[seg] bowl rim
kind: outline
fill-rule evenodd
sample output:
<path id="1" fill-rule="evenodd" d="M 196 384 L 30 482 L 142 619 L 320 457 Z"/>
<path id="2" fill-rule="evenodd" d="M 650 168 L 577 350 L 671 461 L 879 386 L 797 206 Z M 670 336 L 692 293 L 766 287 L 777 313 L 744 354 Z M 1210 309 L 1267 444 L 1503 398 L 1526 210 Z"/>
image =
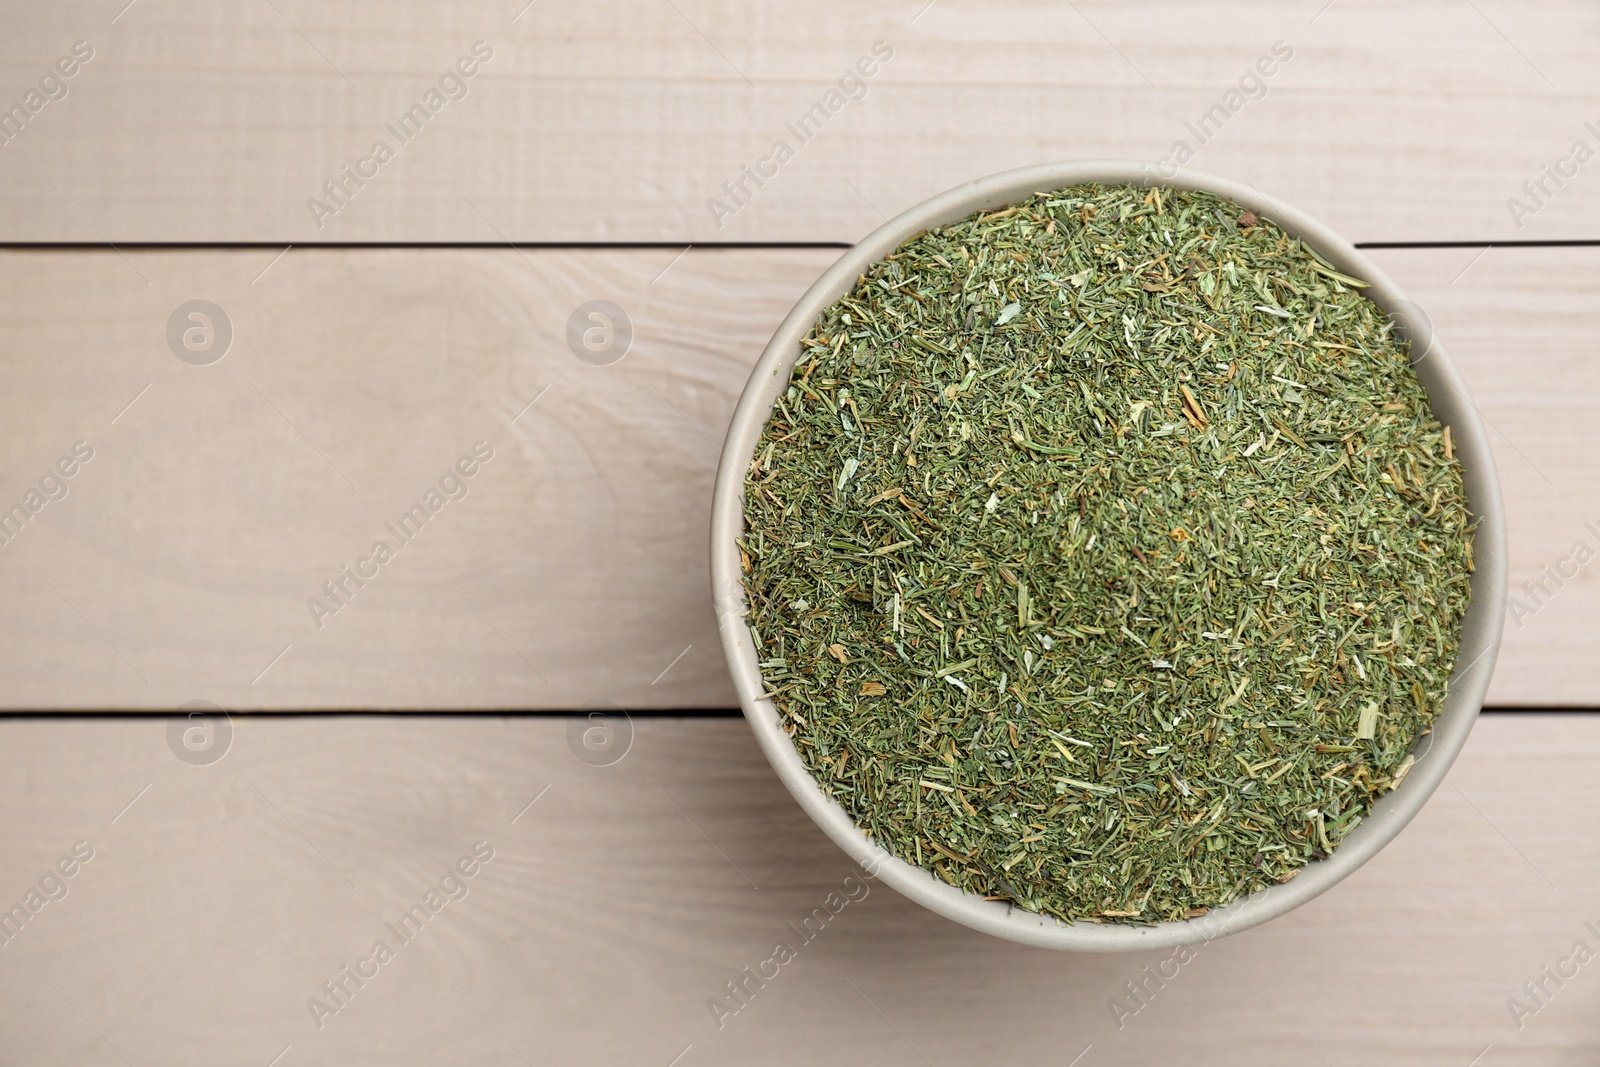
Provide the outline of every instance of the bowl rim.
<path id="1" fill-rule="evenodd" d="M 1144 951 L 1201 943 L 1263 923 L 1311 900 L 1347 877 L 1402 831 L 1439 785 L 1467 739 L 1488 689 L 1503 629 L 1507 586 L 1507 556 L 1503 507 L 1491 450 L 1476 408 L 1422 311 L 1366 256 L 1322 223 L 1248 185 L 1186 168 L 1156 176 L 1147 164 L 1109 159 L 1038 164 L 978 178 L 933 197 L 890 219 L 842 254 L 804 293 L 778 327 L 751 372 L 725 436 L 714 490 L 711 527 L 711 574 L 719 635 L 744 715 L 769 763 L 804 810 L 863 869 L 928 909 L 987 934 L 1038 947 L 1097 952 Z M 1022 201 L 1033 194 L 1091 182 L 1214 192 L 1266 218 L 1305 242 L 1341 271 L 1371 283 L 1365 294 L 1392 316 L 1402 316 L 1425 353 L 1413 363 L 1435 417 L 1450 428 L 1472 514 L 1480 523 L 1474 536 L 1471 599 L 1461 625 L 1461 641 L 1444 708 L 1412 750 L 1415 762 L 1401 784 L 1375 802 L 1369 814 L 1326 858 L 1308 863 L 1289 881 L 1267 887 L 1197 918 L 1145 926 L 1060 920 L 952 887 L 932 873 L 897 858 L 868 837 L 808 771 L 764 692 L 755 645 L 749 630 L 736 540 L 743 531 L 743 479 L 776 396 L 784 389 L 800 354 L 800 342 L 826 308 L 850 289 L 868 267 L 923 230 Z"/>

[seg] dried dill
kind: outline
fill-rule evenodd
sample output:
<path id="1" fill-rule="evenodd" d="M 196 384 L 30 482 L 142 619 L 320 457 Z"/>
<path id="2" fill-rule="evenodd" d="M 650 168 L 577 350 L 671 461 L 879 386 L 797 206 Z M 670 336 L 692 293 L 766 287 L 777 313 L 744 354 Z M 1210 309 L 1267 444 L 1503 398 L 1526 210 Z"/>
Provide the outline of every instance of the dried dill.
<path id="1" fill-rule="evenodd" d="M 1472 532 L 1458 463 L 1387 318 L 1350 279 L 1272 223 L 1212 194 L 1093 185 L 1060 190 L 916 236 L 869 271 L 817 321 L 747 470 L 741 555 L 764 682 L 807 767 L 877 843 L 953 885 L 1061 918 L 1145 923 L 1186 918 L 1292 876 L 1307 862 L 1325 856 L 1410 769 L 1409 750 L 1441 708 L 1469 595 Z"/>

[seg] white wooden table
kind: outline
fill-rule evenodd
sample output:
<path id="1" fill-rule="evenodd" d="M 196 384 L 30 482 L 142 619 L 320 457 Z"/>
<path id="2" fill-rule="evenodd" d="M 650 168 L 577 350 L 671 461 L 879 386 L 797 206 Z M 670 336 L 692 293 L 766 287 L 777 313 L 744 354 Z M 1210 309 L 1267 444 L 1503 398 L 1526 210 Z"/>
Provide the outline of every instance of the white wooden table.
<path id="1" fill-rule="evenodd" d="M 1599 549 L 1600 470 L 1589 457 L 1600 388 L 1600 167 L 1573 147 L 1600 151 L 1600 11 L 1580 2 L 1131 4 L 957 0 L 782 6 L 708 0 L 388 2 L 100 0 L 0 9 L 0 510 L 23 506 L 0 551 L 0 907 L 28 913 L 0 931 L 0 1064 L 682 1063 L 964 1063 L 1011 1052 L 1045 1062 L 1589 1064 L 1600 1060 L 1600 963 L 1575 963 L 1575 943 L 1600 953 L 1600 667 L 1600 585 L 1591 567 L 1551 582 L 1577 540 Z M 1486 714 L 1450 780 L 1403 836 L 1348 882 L 1291 916 L 1204 948 L 1173 977 L 1167 958 L 1051 955 L 981 937 L 876 888 L 831 915 L 850 867 L 785 795 L 736 716 L 707 595 L 708 498 L 723 429 L 749 368 L 784 311 L 845 245 L 924 197 L 983 173 L 1050 159 L 1175 157 L 1307 209 L 1359 243 L 1426 309 L 1490 425 L 1510 518 L 1513 593 L 1529 608 L 1509 624 L 1490 699 Z M 493 455 L 359 588 L 343 576 L 480 441 Z M 596 700 L 630 709 L 636 736 L 621 763 L 590 767 L 568 747 L 569 712 Z M 192 699 L 234 711 L 232 744 L 218 763 L 186 765 L 168 745 L 169 716 Z M 634 335 L 624 358 L 603 367 L 577 358 L 566 339 L 573 310 L 598 298 L 622 307 Z M 480 841 L 494 855 L 405 943 L 386 931 Z M 217 305 L 231 335 L 224 355 L 169 342 L 169 320 L 196 299 Z M 780 940 L 797 956 L 741 1003 L 727 991 Z M 808 941 L 802 921 L 821 906 L 830 921 Z"/>

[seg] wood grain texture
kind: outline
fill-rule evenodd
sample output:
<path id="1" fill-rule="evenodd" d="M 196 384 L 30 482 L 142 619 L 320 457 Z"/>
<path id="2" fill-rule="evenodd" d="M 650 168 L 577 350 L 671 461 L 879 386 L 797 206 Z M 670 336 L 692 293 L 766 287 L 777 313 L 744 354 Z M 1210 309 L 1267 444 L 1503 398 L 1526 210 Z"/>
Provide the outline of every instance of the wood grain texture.
<path id="1" fill-rule="evenodd" d="M 0 255 L 7 330 L 3 366 L 6 507 L 19 502 L 76 440 L 88 441 L 96 455 L 0 553 L 0 573 L 15 624 L 1 653 L 8 706 L 169 708 L 198 697 L 231 707 L 574 708 L 600 698 L 630 707 L 732 706 L 708 595 L 708 503 L 722 432 L 749 368 L 776 322 L 833 255 L 819 252 L 695 253 L 651 252 L 294 252 L 270 267 L 267 252 Z M 225 306 L 236 336 L 222 361 L 200 368 L 175 359 L 163 333 L 171 311 L 196 294 Z M 577 359 L 565 340 L 569 315 L 595 297 L 625 305 L 636 337 L 622 362 L 596 367 Z M 495 453 L 408 545 L 396 534 L 400 520 L 481 440 Z M 380 539 L 396 553 L 331 616 L 308 606 L 345 567 L 358 568 Z"/>
<path id="2" fill-rule="evenodd" d="M 240 719 L 228 755 L 208 767 L 184 766 L 167 749 L 163 720 L 0 721 L 0 823 L 0 904 L 13 905 L 79 840 L 95 855 L 0 951 L 0 1060 L 8 1064 L 247 1064 L 467 1063 L 681 1064 L 976 1063 L 995 1058 L 1066 1064 L 1092 1044 L 1081 1064 L 1385 1063 L 1463 1067 L 1492 1044 L 1481 1064 L 1588 1065 L 1600 1058 L 1600 964 L 1588 963 L 1518 1029 L 1506 1003 L 1580 942 L 1600 942 L 1600 855 L 1587 821 L 1599 804 L 1600 717 L 1504 714 L 1483 719 L 1447 783 L 1400 838 L 1346 882 L 1287 917 L 1203 948 L 1119 1027 L 1108 1003 L 1168 955 L 1083 956 L 1029 949 L 965 930 L 875 885 L 804 941 L 800 923 L 844 886 L 852 868 L 783 791 L 740 720 L 640 720 L 630 753 L 613 767 L 584 766 L 568 749 L 566 719 Z M 480 839 L 496 854 L 406 945 L 386 930 Z M 319 1029 L 306 1002 L 385 938 L 396 954 Z M 708 1004 L 782 940 L 798 951 L 720 1030 Z"/>
<path id="3" fill-rule="evenodd" d="M 1600 333 L 1600 247 L 1373 252 L 1374 258 L 1430 316 L 1437 335 L 1458 367 L 1486 424 L 1502 483 L 1511 556 L 1510 585 L 1514 598 L 1488 702 L 1505 706 L 1600 706 L 1600 563 L 1580 564 L 1574 545 L 1584 541 L 1590 556 L 1600 551 L 1600 476 L 1589 445 L 1593 412 L 1600 403 L 1600 364 L 1596 338 Z M 1544 568 L 1567 571 L 1568 579 L 1549 578 Z M 1524 582 L 1545 583 L 1530 596 Z"/>
<path id="4" fill-rule="evenodd" d="M 0 626 L 0 705 L 13 708 L 168 708 L 199 698 L 233 709 L 570 709 L 598 699 L 637 709 L 734 706 L 708 597 L 708 501 L 724 427 L 755 358 L 789 305 L 834 256 L 828 251 L 622 251 L 345 251 L 128 253 L 29 252 L 0 254 L 0 398 L 0 503 L 9 510 L 81 439 L 96 455 L 0 552 L 0 595 L 9 607 Z M 1491 426 L 1510 519 L 1513 587 L 1559 562 L 1600 513 L 1600 478 L 1584 446 L 1600 395 L 1600 366 L 1593 357 L 1600 249 L 1463 250 L 1378 252 L 1377 260 L 1427 309 Z M 1533 706 L 1600 705 L 1600 589 L 1591 565 L 1508 629 L 1490 703 Z M 236 334 L 228 355 L 210 367 L 187 366 L 168 350 L 164 329 L 174 307 L 197 296 L 224 306 Z M 595 297 L 623 306 L 635 327 L 632 350 L 610 367 L 580 362 L 564 338 L 571 311 Z M 480 439 L 495 455 L 407 546 L 388 530 Z M 331 617 L 309 607 L 381 538 L 397 553 Z"/>
<path id="5" fill-rule="evenodd" d="M 474 241 L 854 241 L 888 215 L 981 174 L 1052 159 L 1121 158 L 1156 163 L 1186 141 L 1197 168 L 1252 181 L 1359 241 L 1599 238 L 1600 178 L 1592 165 L 1545 191 L 1519 226 L 1506 202 L 1584 141 L 1599 144 L 1600 15 L 1582 0 L 1391 5 L 1378 0 L 1091 3 L 896 0 L 794 7 L 720 0 L 532 4 L 511 0 L 240 4 L 80 0 L 10 12 L 0 48 L 0 104 L 19 102 L 76 39 L 90 42 L 96 57 L 0 151 L 0 241 Z M 480 39 L 495 53 L 459 99 L 446 103 L 405 143 L 386 130 Z M 786 130 L 881 39 L 893 58 L 805 143 Z M 331 217 L 314 218 L 306 203 L 383 139 L 396 154 Z M 796 154 L 730 218 L 718 219 L 707 203 L 783 139 Z M 1278 40 L 1294 55 L 1219 127 L 1190 130 Z"/>

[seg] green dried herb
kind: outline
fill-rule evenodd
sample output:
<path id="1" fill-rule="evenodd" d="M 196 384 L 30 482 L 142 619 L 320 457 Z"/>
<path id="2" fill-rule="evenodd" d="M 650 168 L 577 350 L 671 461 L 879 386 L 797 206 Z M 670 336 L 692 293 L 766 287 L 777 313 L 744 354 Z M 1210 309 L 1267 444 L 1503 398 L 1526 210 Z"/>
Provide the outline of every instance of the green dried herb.
<path id="1" fill-rule="evenodd" d="M 1430 415 L 1403 341 L 1361 287 L 1276 226 L 1212 194 L 1093 185 L 1065 189 L 916 236 L 866 274 L 817 321 L 747 473 L 743 550 L 751 625 L 767 687 L 807 767 L 875 841 L 953 885 L 1061 918 L 1145 923 L 1186 918 L 1292 876 L 1308 861 L 1325 856 L 1410 769 L 1409 751 L 1442 706 L 1469 595 L 1471 524 L 1449 434 Z"/>

